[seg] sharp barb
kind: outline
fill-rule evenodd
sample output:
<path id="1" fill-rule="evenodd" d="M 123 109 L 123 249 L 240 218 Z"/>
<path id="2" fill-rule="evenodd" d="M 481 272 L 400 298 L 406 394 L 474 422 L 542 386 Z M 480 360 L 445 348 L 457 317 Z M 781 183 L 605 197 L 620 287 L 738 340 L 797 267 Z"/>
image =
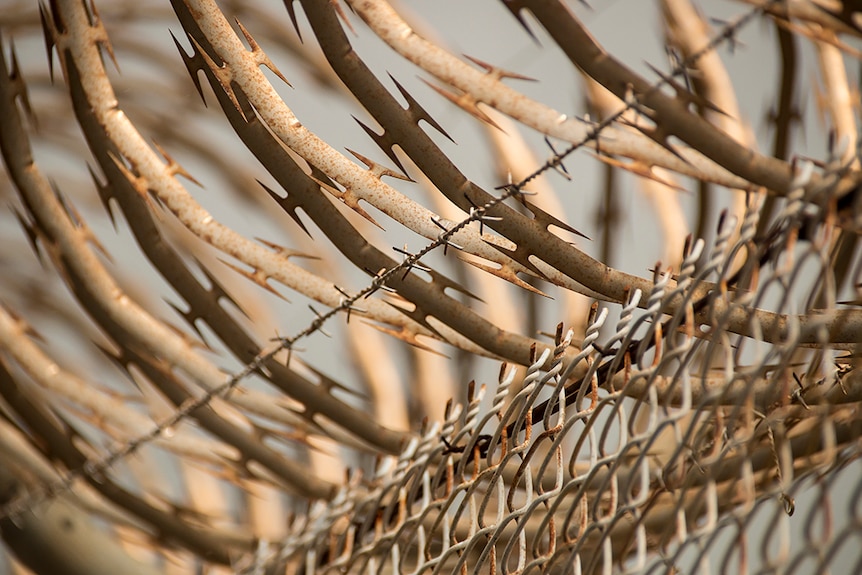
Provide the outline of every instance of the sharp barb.
<path id="1" fill-rule="evenodd" d="M 415 348 L 430 352 L 436 355 L 447 358 L 448 356 L 419 341 L 415 333 L 404 329 L 395 329 L 382 325 L 366 321 L 363 321 L 363 323 L 381 332 L 396 338 L 407 343 Z"/>
<path id="2" fill-rule="evenodd" d="M 359 204 L 359 198 L 350 192 L 350 190 L 341 191 L 325 182 L 308 176 L 324 190 L 340 200 L 345 205 L 374 225 L 385 232 L 385 229 L 365 210 Z"/>
<path id="3" fill-rule="evenodd" d="M 524 200 L 524 203 L 529 210 L 533 213 L 536 220 L 546 229 L 551 225 L 569 232 L 586 239 L 590 241 L 590 238 L 565 222 L 546 212 L 531 202 Z"/>
<path id="4" fill-rule="evenodd" d="M 427 315 L 417 306 L 411 311 L 384 299 L 385 303 L 424 327 L 432 333 L 435 338 L 445 342 L 449 341 L 438 332 L 427 320 Z"/>
<path id="5" fill-rule="evenodd" d="M 205 106 L 207 105 L 203 92 L 198 72 L 203 69 L 204 63 L 197 49 L 197 45 L 193 44 L 193 51 L 191 57 L 186 53 L 182 46 L 172 32 L 170 32 L 172 38 L 179 52 L 184 64 L 199 95 Z"/>
<path id="6" fill-rule="evenodd" d="M 221 283 L 209 269 L 199 260 L 195 257 L 195 262 L 199 270 L 205 275 L 210 285 L 208 292 L 214 297 L 217 303 L 223 299 L 228 301 L 241 313 L 247 318 L 252 319 L 249 315 L 234 297 L 230 295 Z"/>
<path id="7" fill-rule="evenodd" d="M 10 49 L 11 65 L 9 77 L 26 116 L 31 125 L 37 129 L 37 122 L 30 102 L 28 89 L 22 75 L 14 43 L 14 39 L 10 39 Z"/>
<path id="8" fill-rule="evenodd" d="M 40 18 L 42 26 L 49 69 L 49 77 L 52 83 L 54 79 L 53 72 L 53 51 L 56 44 L 56 39 L 58 28 L 57 22 L 53 19 L 55 18 L 40 0 L 39 6 Z"/>
<path id="9" fill-rule="evenodd" d="M 479 102 L 467 93 L 463 93 L 459 95 L 437 86 L 423 79 L 422 81 L 439 94 L 475 118 L 496 128 L 505 133 L 505 131 L 484 112 L 478 106 Z"/>
<path id="10" fill-rule="evenodd" d="M 641 177 L 647 178 L 656 182 L 672 188 L 681 192 L 688 192 L 685 188 L 674 182 L 663 179 L 653 173 L 649 166 L 640 161 L 624 162 L 608 156 L 597 154 L 590 154 L 596 159 L 608 165 L 624 170 Z"/>
<path id="11" fill-rule="evenodd" d="M 290 302 L 287 298 L 272 287 L 268 282 L 269 278 L 258 270 L 251 272 L 245 270 L 223 259 L 219 258 L 219 261 L 228 267 L 244 277 L 285 301 Z"/>
<path id="12" fill-rule="evenodd" d="M 44 266 L 45 262 L 42 256 L 41 250 L 39 248 L 38 240 L 40 236 L 34 225 L 30 221 L 26 219 L 25 215 L 16 208 L 14 206 L 12 209 L 28 240 L 30 246 L 40 263 Z"/>
<path id="13" fill-rule="evenodd" d="M 254 239 L 264 245 L 268 247 L 280 255 L 286 258 L 294 257 L 315 260 L 320 260 L 321 257 L 309 254 L 285 247 L 281 245 L 256 236 Z"/>
<path id="14" fill-rule="evenodd" d="M 100 200 L 112 223 L 114 230 L 117 231 L 117 226 L 110 202 L 113 197 L 113 189 L 109 183 L 109 182 L 102 183 L 95 172 L 89 164 L 88 164 L 87 168 L 97 190 Z"/>
<path id="15" fill-rule="evenodd" d="M 680 84 L 671 76 L 664 73 L 647 61 L 643 62 L 668 85 L 673 88 L 679 98 L 688 104 L 693 104 L 708 109 L 724 116 L 730 117 L 727 113 L 704 97 L 694 93 L 684 86 Z M 686 79 L 689 77 L 686 75 Z"/>
<path id="16" fill-rule="evenodd" d="M 384 176 L 389 176 L 403 181 L 414 182 L 414 180 L 405 174 L 397 172 L 382 165 L 349 148 L 344 148 L 349 152 L 367 166 L 370 172 L 374 174 L 378 179 Z"/>
<path id="17" fill-rule="evenodd" d="M 538 39 L 529 27 L 523 17 L 521 12 L 524 7 L 523 0 L 503 0 L 504 6 L 510 11 L 530 37 L 534 40 L 537 45 L 541 45 Z"/>
<path id="18" fill-rule="evenodd" d="M 538 80 L 534 78 L 530 77 L 496 67 L 488 63 L 477 58 L 472 57 L 464 53 L 463 56 L 484 70 L 490 75 L 499 79 L 502 78 L 508 78 L 534 82 Z"/>
<path id="19" fill-rule="evenodd" d="M 284 0 L 284 4 L 287 11 L 292 24 L 297 35 L 302 44 L 302 38 L 300 28 L 299 28 L 295 10 L 294 5 L 293 6 L 295 0 Z"/>
<path id="20" fill-rule="evenodd" d="M 510 268 L 504 267 L 497 268 L 480 262 L 469 260 L 465 258 L 460 258 L 465 262 L 477 268 L 509 282 L 521 288 L 549 299 L 553 298 L 520 278 Z"/>
<path id="21" fill-rule="evenodd" d="M 372 129 L 354 116 L 354 120 L 358 123 L 387 156 L 397 165 L 401 172 L 406 174 L 406 170 L 395 153 L 393 147 L 396 142 L 391 141 L 388 135 L 385 131 L 379 135 Z"/>
<path id="22" fill-rule="evenodd" d="M 390 78 L 406 101 L 408 102 L 408 106 L 407 110 L 411 112 L 412 117 L 417 124 L 421 120 L 423 120 L 448 139 L 454 143 L 454 141 L 438 122 L 431 117 L 430 115 L 406 89 L 390 74 Z"/>
<path id="23" fill-rule="evenodd" d="M 621 118 L 620 123 L 633 127 L 660 145 L 686 164 L 691 165 L 689 161 L 683 156 L 667 141 L 668 135 L 663 130 L 655 128 L 648 128 Z"/>
<path id="24" fill-rule="evenodd" d="M 290 193 L 283 197 L 280 196 L 267 186 L 258 180 L 258 182 L 270 196 L 294 221 L 310 238 L 312 236 L 300 218 L 296 211 L 300 204 L 291 198 Z"/>
<path id="25" fill-rule="evenodd" d="M 190 307 L 189 311 L 185 312 L 180 309 L 177 305 L 170 301 L 165 300 L 168 305 L 181 317 L 184 319 L 191 329 L 193 329 L 205 346 L 210 347 L 203 333 L 196 323 L 200 316 L 195 309 Z"/>

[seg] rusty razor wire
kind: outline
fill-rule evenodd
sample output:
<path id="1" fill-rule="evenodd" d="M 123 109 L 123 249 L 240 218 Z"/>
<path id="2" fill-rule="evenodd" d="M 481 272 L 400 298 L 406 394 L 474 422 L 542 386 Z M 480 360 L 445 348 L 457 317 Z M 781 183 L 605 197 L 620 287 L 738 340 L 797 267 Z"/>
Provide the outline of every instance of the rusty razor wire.
<path id="1" fill-rule="evenodd" d="M 860 13 L 846 2 L 839 10 L 805 2 L 759 1 L 694 48 L 667 47 L 672 69 L 647 82 L 600 48 L 564 1 L 505 0 L 504 5 L 529 32 L 521 13 L 529 11 L 589 82 L 618 98 L 598 122 L 557 113 L 500 83 L 503 78 L 525 78 L 468 56 L 473 68 L 423 39 L 384 0 L 345 0 L 381 41 L 442 83 L 435 91 L 491 126 L 500 127 L 477 104 L 493 108 L 542 133 L 552 155 L 489 193 L 465 176 L 419 122 L 448 135 L 393 77 L 402 100 L 373 76 L 345 32 L 352 26 L 337 4 L 299 0 L 333 75 L 375 121 L 383 133 L 358 123 L 402 173 L 351 151 L 364 168 L 307 129 L 274 89 L 264 68 L 286 81 L 248 29 L 266 28 L 266 15 L 248 13 L 254 27 L 230 21 L 211 0 L 173 0 L 176 48 L 201 97 L 204 76 L 231 130 L 287 195 L 266 188 L 266 218 L 288 216 L 311 237 L 296 210 L 301 209 L 354 269 L 367 272 L 354 291 L 333 282 L 339 270 L 294 265 L 292 250 L 235 231 L 206 210 L 177 177 L 192 177 L 130 120 L 135 115 L 104 62 L 115 54 L 95 5 L 57 0 L 38 10 L 51 59 L 56 49 L 78 128 L 102 174 L 94 176 L 104 208 L 117 203 L 148 262 L 182 304 L 168 303 L 201 336 L 198 341 L 149 310 L 105 263 L 95 234 L 52 180 L 41 173 L 23 118 L 31 106 L 18 57 L 0 55 L 0 145 L 19 202 L 13 210 L 40 262 L 49 260 L 84 319 L 73 325 L 102 330 L 95 343 L 137 386 L 131 397 L 99 386 L 48 358 L 23 314 L 0 306 L 0 430 L 0 455 L 11 454 L 9 469 L 0 464 L 0 536 L 22 533 L 21 556 L 38 566 L 38 545 L 63 558 L 65 538 L 42 537 L 46 514 L 69 503 L 81 514 L 58 519 L 61 528 L 99 522 L 101 542 L 143 546 L 159 569 L 176 558 L 187 572 L 222 569 L 241 574 L 365 575 L 856 572 L 862 570 L 862 483 L 859 479 L 862 391 L 860 365 L 860 144 L 835 133 L 823 159 L 757 152 L 740 138 L 730 154 L 714 144 L 732 140 L 694 65 L 762 15 L 788 35 L 803 21 L 813 42 L 856 54 L 838 40 Z M 702 240 L 689 235 L 672 266 L 654 265 L 651 280 L 616 269 L 563 238 L 580 234 L 552 210 L 529 202 L 527 185 L 554 169 L 576 178 L 562 163 L 587 144 L 603 162 L 671 188 L 677 175 L 732 190 L 736 218 L 724 211 Z M 442 412 L 415 427 L 379 423 L 369 412 L 385 405 L 378 387 L 364 406 L 350 395 L 356 390 L 298 358 L 298 343 L 325 329 L 339 315 L 355 315 L 421 350 L 420 337 L 502 365 L 496 384 L 470 384 Z M 537 326 L 510 328 L 469 302 L 470 289 L 429 267 L 428 254 L 440 247 L 537 297 L 547 283 L 557 294 L 587 296 L 571 326 L 559 322 L 551 345 L 532 336 Z M 270 280 L 311 299 L 314 317 L 292 336 L 270 338 L 222 304 L 236 302 L 202 262 L 193 274 L 185 265 L 195 249 L 218 252 L 229 269 L 278 296 Z M 394 147 L 460 215 L 440 216 L 381 178 L 411 181 Z M 368 223 L 383 227 L 359 205 L 360 199 L 424 241 L 420 250 L 377 248 Z M 149 455 L 175 463 L 186 493 L 174 498 L 175 479 L 158 466 L 159 486 L 136 467 Z M 173 252 L 163 211 L 194 236 L 195 248 Z M 146 563 L 124 550 L 101 572 L 123 572 Z M 223 500 L 217 512 L 201 505 L 203 476 Z M 217 361 L 198 348 L 210 346 L 197 321 L 216 334 Z M 417 371 L 426 388 L 439 383 L 433 370 Z M 420 411 L 403 399 L 405 422 Z M 54 397 L 53 377 L 69 384 Z M 284 3 L 298 34 L 293 2 Z M 572 46 L 596 49 L 588 59 Z M 661 123 L 693 124 L 693 132 Z M 292 512 L 271 521 L 274 508 Z M 856 301 L 840 301 L 853 288 Z"/>
<path id="2" fill-rule="evenodd" d="M 0 507 L 0 518 L 10 517 L 21 513 L 38 503 L 54 497 L 70 489 L 76 480 L 83 477 L 95 477 L 106 472 L 112 465 L 134 453 L 148 443 L 162 436 L 166 430 L 174 427 L 196 410 L 209 404 L 214 398 L 226 395 L 248 376 L 256 372 L 269 360 L 285 349 L 290 353 L 297 342 L 321 330 L 327 321 L 342 312 L 349 314 L 357 302 L 386 287 L 387 280 L 416 267 L 424 256 L 441 246 L 459 248 L 450 241 L 456 233 L 474 222 L 483 222 L 490 218 L 487 214 L 492 208 L 510 198 L 529 194 L 524 189 L 529 183 L 547 171 L 561 166 L 565 158 L 591 141 L 598 141 L 603 130 L 617 122 L 625 113 L 639 106 L 638 98 L 633 94 L 619 111 L 594 124 L 585 139 L 554 153 L 545 163 L 519 182 L 510 182 L 497 188 L 502 193 L 484 205 L 471 208 L 469 215 L 453 226 L 447 227 L 435 220 L 441 231 L 438 237 L 416 253 L 402 252 L 406 256 L 399 264 L 374 274 L 369 285 L 352 295 L 342 292 L 344 296 L 340 304 L 323 313 L 314 311 L 316 317 L 303 329 L 293 336 L 277 338 L 278 344 L 258 355 L 241 370 L 227 377 L 223 384 L 186 401 L 168 417 L 159 422 L 144 434 L 115 447 L 103 456 L 65 474 L 53 483 L 34 487 Z M 646 95 L 671 83 L 675 77 L 685 74 L 687 68 L 723 42 L 733 38 L 737 31 L 778 0 L 773 0 L 762 6 L 756 6 L 732 22 L 726 24 L 720 33 L 702 49 L 676 64 L 670 74 L 659 78 Z"/>

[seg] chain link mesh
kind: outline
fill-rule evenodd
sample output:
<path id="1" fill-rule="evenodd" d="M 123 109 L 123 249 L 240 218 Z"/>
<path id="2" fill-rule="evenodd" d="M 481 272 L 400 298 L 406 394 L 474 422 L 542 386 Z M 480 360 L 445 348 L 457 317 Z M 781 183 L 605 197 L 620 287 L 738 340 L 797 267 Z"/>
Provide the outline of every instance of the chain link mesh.
<path id="1" fill-rule="evenodd" d="M 755 291 L 733 295 L 719 288 L 740 273 L 732 266 L 736 255 L 751 249 L 757 210 L 751 209 L 734 240 L 733 222 L 724 222 L 711 249 L 695 243 L 672 289 L 669 274 L 658 274 L 652 294 L 633 293 L 612 327 L 609 307 L 595 314 L 576 360 L 566 367 L 558 360 L 575 335 L 558 336 L 557 359 L 548 372 L 538 370 L 546 358 L 540 356 L 521 380 L 505 368 L 491 399 L 481 387 L 465 408 L 452 408 L 442 426 L 433 425 L 394 462 L 387 462 L 369 482 L 355 478 L 332 503 L 317 505 L 278 547 L 279 559 L 305 575 L 332 573 L 663 573 L 667 572 L 772 573 L 849 572 L 848 556 L 858 558 L 860 484 L 858 480 L 859 378 L 838 350 L 807 350 L 799 342 L 799 329 L 789 324 L 786 338 L 777 344 L 737 337 L 721 330 L 728 314 L 770 301 L 775 312 L 791 314 L 800 300 L 829 296 L 822 287 L 828 283 L 827 233 L 819 227 L 811 244 L 774 258 Z M 790 201 L 775 226 L 775 245 L 790 244 L 808 216 L 801 203 Z M 724 302 L 726 311 L 700 324 L 694 309 L 712 307 Z M 666 316 L 661 302 L 676 295 L 686 301 L 673 316 Z M 692 294 L 707 282 L 714 284 L 706 301 L 692 301 Z M 643 313 L 634 313 L 641 296 L 651 303 Z M 755 334 L 761 326 L 753 314 L 749 326 Z M 599 332 L 610 333 L 602 347 L 596 343 Z"/>

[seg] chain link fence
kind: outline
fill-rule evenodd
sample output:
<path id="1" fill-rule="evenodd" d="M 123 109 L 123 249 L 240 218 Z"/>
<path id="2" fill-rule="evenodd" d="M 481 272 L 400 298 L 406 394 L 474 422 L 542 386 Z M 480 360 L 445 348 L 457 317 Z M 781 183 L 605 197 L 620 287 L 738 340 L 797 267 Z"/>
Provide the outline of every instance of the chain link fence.
<path id="1" fill-rule="evenodd" d="M 799 301 L 823 295 L 822 275 L 800 272 L 809 261 L 824 265 L 825 238 L 768 262 L 749 259 L 748 270 L 734 270 L 734 255 L 750 248 L 758 211 L 750 209 L 737 239 L 729 241 L 734 222 L 724 222 L 714 246 L 693 245 L 672 290 L 666 274 L 657 274 L 652 294 L 634 293 L 613 324 L 610 307 L 599 307 L 579 347 L 578 358 L 563 370 L 560 358 L 575 334 L 558 332 L 557 359 L 549 371 L 540 370 L 546 357 L 538 358 L 522 380 L 504 367 L 496 389 L 476 389 L 468 406 L 453 406 L 442 425 L 432 425 L 397 459 L 382 465 L 375 478 L 355 478 L 332 503 L 316 505 L 277 549 L 290 572 L 309 573 L 851 573 L 859 570 L 860 490 L 858 456 L 860 379 L 847 352 L 827 349 L 809 350 L 800 341 L 801 327 L 789 325 L 787 340 L 774 345 L 721 332 L 725 317 L 771 295 L 780 301 L 776 311 L 792 315 Z M 774 226 L 773 245 L 786 245 L 810 218 L 801 203 L 790 203 Z M 775 270 L 752 292 L 731 297 L 718 286 L 770 263 Z M 661 302 L 678 296 L 684 300 L 676 315 L 664 316 Z M 719 308 L 705 324 L 694 320 L 694 309 Z M 691 298 L 698 286 L 708 285 L 708 302 Z M 634 312 L 641 297 L 651 302 L 644 313 Z M 598 335 L 603 329 L 611 336 L 599 347 Z M 754 334 L 761 326 L 752 314 L 750 326 Z M 713 337 L 695 337 L 699 330 Z"/>

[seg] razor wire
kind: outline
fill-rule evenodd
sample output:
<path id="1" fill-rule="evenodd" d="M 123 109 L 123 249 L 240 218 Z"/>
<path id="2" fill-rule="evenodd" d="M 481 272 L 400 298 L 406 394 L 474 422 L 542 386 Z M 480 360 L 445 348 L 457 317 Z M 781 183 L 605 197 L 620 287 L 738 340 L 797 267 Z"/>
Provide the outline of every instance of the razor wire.
<path id="1" fill-rule="evenodd" d="M 196 410 L 209 404 L 213 399 L 227 395 L 246 378 L 283 350 L 288 350 L 288 362 L 294 345 L 302 339 L 320 330 L 327 321 L 342 312 L 350 313 L 358 301 L 386 287 L 386 282 L 400 272 L 409 273 L 423 257 L 440 246 L 458 248 L 449 238 L 472 223 L 493 220 L 488 211 L 509 198 L 532 194 L 524 189 L 529 183 L 550 169 L 557 169 L 570 154 L 592 141 L 598 142 L 602 131 L 617 122 L 624 114 L 633 109 L 637 111 L 640 104 L 635 94 L 629 94 L 620 110 L 598 122 L 593 123 L 589 132 L 583 140 L 571 144 L 560 152 L 556 152 L 538 168 L 517 183 L 510 182 L 496 188 L 500 195 L 481 206 L 471 208 L 469 215 L 448 229 L 440 221 L 433 222 L 443 229 L 438 237 L 416 253 L 404 253 L 405 258 L 398 264 L 375 274 L 369 285 L 352 295 L 342 292 L 344 297 L 339 305 L 324 313 L 312 309 L 316 317 L 302 330 L 293 336 L 274 338 L 277 343 L 272 349 L 261 353 L 237 372 L 227 377 L 224 383 L 182 403 L 172 414 L 154 425 L 150 430 L 117 446 L 100 458 L 89 460 L 77 469 L 69 470 L 52 483 L 41 483 L 14 497 L 0 508 L 0 519 L 17 516 L 38 504 L 62 494 L 71 489 L 76 480 L 86 477 L 95 478 L 109 470 L 115 463 L 137 452 L 140 448 L 162 436 L 166 431 L 180 423 Z M 754 6 L 744 14 L 723 26 L 722 30 L 701 49 L 676 63 L 668 75 L 662 75 L 644 95 L 651 94 L 670 84 L 672 79 L 685 74 L 689 66 L 725 41 L 732 41 L 739 29 L 782 0 L 771 0 L 763 4 Z"/>

